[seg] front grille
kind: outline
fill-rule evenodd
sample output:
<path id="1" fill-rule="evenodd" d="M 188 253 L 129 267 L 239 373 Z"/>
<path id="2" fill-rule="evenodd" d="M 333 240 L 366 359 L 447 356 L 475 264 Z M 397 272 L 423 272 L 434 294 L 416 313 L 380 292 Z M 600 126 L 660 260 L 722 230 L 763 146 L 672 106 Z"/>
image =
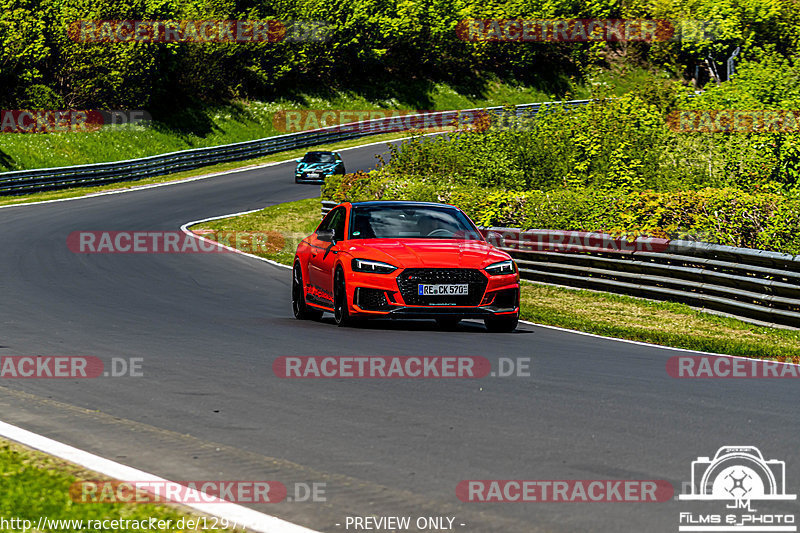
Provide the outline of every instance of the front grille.
<path id="1" fill-rule="evenodd" d="M 407 305 L 442 305 L 475 306 L 479 305 L 486 288 L 488 281 L 487 277 L 480 271 L 475 269 L 427 269 L 414 268 L 406 269 L 398 275 L 397 281 L 400 292 Z M 469 284 L 469 295 L 418 295 L 418 284 Z"/>
<path id="2" fill-rule="evenodd" d="M 387 310 L 389 307 L 384 291 L 375 289 L 363 288 L 359 287 L 357 290 L 355 303 L 361 308 L 365 310 L 373 310 L 378 311 L 383 310 Z"/>

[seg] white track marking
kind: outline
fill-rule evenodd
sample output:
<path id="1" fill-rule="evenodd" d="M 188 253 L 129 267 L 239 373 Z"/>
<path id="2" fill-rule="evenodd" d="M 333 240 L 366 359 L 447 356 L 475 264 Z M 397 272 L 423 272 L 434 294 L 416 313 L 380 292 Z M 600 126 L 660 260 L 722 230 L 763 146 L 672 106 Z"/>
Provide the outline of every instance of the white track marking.
<path id="1" fill-rule="evenodd" d="M 290 265 L 285 265 L 269 259 L 252 254 L 244 252 L 235 248 L 221 244 L 217 242 L 206 238 L 201 235 L 195 233 L 188 229 L 191 226 L 210 221 L 239 216 L 261 211 L 262 209 L 253 210 L 217 216 L 195 221 L 187 222 L 179 228 L 185 234 L 201 240 L 215 245 L 223 249 L 265 262 L 275 266 L 292 270 Z"/>
<path id="2" fill-rule="evenodd" d="M 110 460 L 0 421 L 0 436 L 99 473 L 117 480 L 137 481 L 157 483 L 163 486 L 173 484 L 179 487 L 179 493 L 186 494 L 193 499 L 200 499 L 200 492 L 192 490 L 154 475 Z M 203 495 L 202 499 L 211 503 L 179 503 L 202 513 L 224 519 L 237 524 L 237 528 L 245 527 L 249 530 L 260 533 L 318 533 L 313 530 L 253 510 L 215 497 Z"/>

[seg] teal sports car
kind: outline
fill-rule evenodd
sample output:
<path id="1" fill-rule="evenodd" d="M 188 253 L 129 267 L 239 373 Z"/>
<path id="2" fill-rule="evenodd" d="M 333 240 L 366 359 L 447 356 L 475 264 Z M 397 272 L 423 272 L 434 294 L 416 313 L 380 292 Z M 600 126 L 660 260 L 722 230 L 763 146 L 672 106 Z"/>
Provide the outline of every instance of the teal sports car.
<path id="1" fill-rule="evenodd" d="M 297 159 L 297 166 L 295 172 L 295 183 L 312 183 L 319 184 L 323 183 L 325 178 L 332 175 L 345 173 L 345 165 L 339 153 L 327 151 L 312 151 L 305 154 L 302 159 Z"/>

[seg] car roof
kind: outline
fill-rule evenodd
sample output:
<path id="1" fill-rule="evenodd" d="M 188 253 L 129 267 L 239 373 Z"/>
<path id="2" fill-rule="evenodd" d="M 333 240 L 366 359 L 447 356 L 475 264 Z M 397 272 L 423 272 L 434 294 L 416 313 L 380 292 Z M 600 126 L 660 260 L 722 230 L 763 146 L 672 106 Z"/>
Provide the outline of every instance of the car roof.
<path id="1" fill-rule="evenodd" d="M 458 209 L 452 205 L 430 202 L 408 201 L 386 200 L 377 200 L 375 201 L 370 201 L 354 202 L 350 205 L 354 207 L 384 206 L 389 207 L 403 207 L 405 206 L 410 207 L 417 206 L 440 207 L 444 207 L 454 209 Z"/>
<path id="2" fill-rule="evenodd" d="M 329 154 L 333 155 L 337 153 L 336 152 L 330 151 L 322 151 L 316 150 L 314 151 L 310 151 L 306 152 L 306 156 L 308 154 Z"/>

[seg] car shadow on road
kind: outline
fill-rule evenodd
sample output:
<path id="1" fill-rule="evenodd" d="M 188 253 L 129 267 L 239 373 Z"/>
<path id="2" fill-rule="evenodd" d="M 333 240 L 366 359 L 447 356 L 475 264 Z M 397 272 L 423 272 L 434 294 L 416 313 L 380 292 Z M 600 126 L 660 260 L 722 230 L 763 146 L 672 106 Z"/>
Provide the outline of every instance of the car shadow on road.
<path id="1" fill-rule="evenodd" d="M 348 327 L 353 329 L 374 330 L 403 331 L 433 331 L 443 333 L 488 333 L 483 323 L 478 321 L 464 320 L 459 323 L 457 327 L 450 329 L 440 328 L 435 321 L 423 319 L 418 320 L 380 319 L 373 319 L 369 320 L 355 320 Z M 336 326 L 333 317 L 325 315 L 319 322 L 332 326 Z M 534 332 L 517 329 L 513 334 L 528 334 Z"/>

